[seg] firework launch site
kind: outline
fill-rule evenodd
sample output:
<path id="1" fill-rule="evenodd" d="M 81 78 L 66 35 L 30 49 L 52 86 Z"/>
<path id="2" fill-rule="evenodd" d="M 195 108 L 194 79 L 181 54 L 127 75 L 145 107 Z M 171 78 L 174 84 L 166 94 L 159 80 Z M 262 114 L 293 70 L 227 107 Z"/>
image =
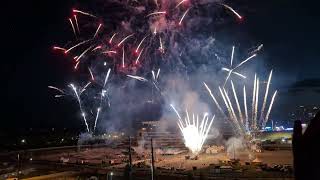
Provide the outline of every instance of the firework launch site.
<path id="1" fill-rule="evenodd" d="M 160 122 L 153 121 L 143 122 L 143 125 L 136 131 L 136 136 L 129 136 L 122 132 L 83 137 L 82 141 L 77 140 L 72 143 L 65 138 L 66 143 L 59 142 L 51 147 L 11 151 L 0 155 L 2 162 L 2 178 L 15 177 L 25 178 L 36 177 L 46 179 L 53 179 L 64 178 L 71 179 L 96 177 L 100 179 L 110 178 L 111 172 L 114 179 L 125 179 L 128 167 L 131 163 L 131 176 L 135 179 L 148 179 L 152 177 L 152 157 L 154 160 L 153 164 L 156 174 L 153 176 L 159 178 L 179 179 L 198 178 L 201 176 L 208 178 L 223 178 L 227 179 L 240 178 L 244 179 L 249 178 L 273 179 L 280 178 L 293 179 L 292 168 L 292 156 L 290 139 L 283 140 L 287 135 L 291 136 L 291 132 L 260 132 L 255 143 L 250 143 L 242 139 L 234 138 L 228 131 L 223 135 L 215 135 L 214 130 L 209 134 L 207 139 L 200 151 L 195 154 L 185 146 L 183 138 L 178 129 L 176 132 L 162 132 L 158 130 L 157 126 Z M 55 139 L 60 139 L 59 135 L 55 135 Z M 278 138 L 270 138 L 270 135 L 276 136 Z M 25 148 L 29 141 L 25 140 Z M 12 171 L 12 169 L 18 169 L 18 171 Z M 31 141 L 32 137 L 27 137 Z M 264 141 L 259 141 L 260 137 Z M 151 148 L 151 138 L 153 146 Z"/>

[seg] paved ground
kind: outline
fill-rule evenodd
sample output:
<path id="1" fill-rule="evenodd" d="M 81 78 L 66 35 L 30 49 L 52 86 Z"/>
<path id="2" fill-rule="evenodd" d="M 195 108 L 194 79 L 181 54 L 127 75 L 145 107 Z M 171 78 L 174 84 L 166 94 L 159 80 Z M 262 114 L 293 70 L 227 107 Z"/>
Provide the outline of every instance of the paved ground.
<path id="1" fill-rule="evenodd" d="M 32 157 L 36 160 L 40 160 L 59 161 L 62 157 L 69 158 L 69 162 L 75 162 L 77 159 L 80 163 L 82 159 L 83 160 L 90 164 L 100 164 L 102 160 L 106 161 L 107 163 L 108 159 L 120 159 L 124 160 L 128 158 L 127 155 L 123 155 L 121 152 L 125 150 L 119 150 L 108 148 L 98 148 L 96 149 L 84 149 L 79 152 L 72 152 L 66 153 L 62 152 L 53 154 L 43 154 L 37 157 Z M 214 154 L 210 155 L 206 154 L 200 154 L 198 160 L 186 160 L 185 157 L 187 153 L 176 155 L 168 155 L 164 156 L 160 155 L 156 155 L 156 163 L 157 167 L 170 167 L 192 169 L 193 166 L 197 166 L 199 168 L 205 167 L 213 163 L 217 163 L 221 160 L 227 160 L 229 159 L 226 153 L 222 152 L 223 153 Z M 240 159 L 242 164 L 252 160 L 256 157 L 261 161 L 270 165 L 275 164 L 292 164 L 292 152 L 287 150 L 279 150 L 275 151 L 263 151 L 262 153 L 250 154 L 247 152 L 239 152 L 235 154 L 236 158 Z M 148 156 L 139 158 L 135 155 L 133 157 L 133 161 L 140 162 L 140 160 L 149 159 L 151 158 Z M 151 161 L 150 160 L 146 160 L 147 164 Z"/>

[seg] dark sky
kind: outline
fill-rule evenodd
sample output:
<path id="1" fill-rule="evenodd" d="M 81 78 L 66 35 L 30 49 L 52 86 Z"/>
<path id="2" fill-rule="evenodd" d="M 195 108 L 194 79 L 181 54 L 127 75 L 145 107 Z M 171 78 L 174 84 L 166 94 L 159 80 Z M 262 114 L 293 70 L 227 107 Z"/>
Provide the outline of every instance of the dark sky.
<path id="1" fill-rule="evenodd" d="M 12 1 L 3 8 L 2 34 L 1 41 L 3 46 L 1 56 L 1 76 L 2 80 L 1 97 L 1 128 L 11 127 L 43 127 L 60 126 L 77 127 L 81 126 L 76 115 L 77 109 L 72 101 L 59 102 L 52 98 L 52 94 L 48 91 L 47 86 L 52 84 L 63 85 L 62 83 L 68 80 L 70 65 L 50 51 L 55 42 L 61 42 L 67 19 L 71 13 L 71 9 L 76 2 L 72 1 Z M 267 67 L 274 68 L 275 72 L 275 80 L 280 89 L 281 101 L 277 107 L 285 109 L 292 109 L 293 104 L 305 103 L 316 104 L 320 95 L 320 64 L 319 51 L 320 33 L 318 3 L 314 2 L 291 0 L 241 0 L 232 2 L 240 7 L 245 20 L 242 25 L 253 40 L 264 44 L 263 56 Z"/>

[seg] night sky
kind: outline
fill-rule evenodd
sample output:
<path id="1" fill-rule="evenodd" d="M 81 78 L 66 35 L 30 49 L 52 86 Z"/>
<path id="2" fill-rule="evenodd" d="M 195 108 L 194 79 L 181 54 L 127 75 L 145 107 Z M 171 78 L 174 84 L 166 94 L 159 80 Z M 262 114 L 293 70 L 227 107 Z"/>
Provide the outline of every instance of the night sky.
<path id="1" fill-rule="evenodd" d="M 1 40 L 2 44 L 1 69 L 2 86 L 1 91 L 1 128 L 28 127 L 70 127 L 77 128 L 82 126 L 77 115 L 78 109 L 71 100 L 56 101 L 53 97 L 52 92 L 46 87 L 53 84 L 63 86 L 71 77 L 71 65 L 52 52 L 52 46 L 59 42 L 63 42 L 62 38 L 66 38 L 66 22 L 76 1 L 41 1 L 37 2 L 29 1 L 14 1 L 3 9 L 2 34 Z M 297 105 L 301 104 L 320 105 L 320 64 L 319 51 L 320 33 L 318 4 L 313 2 L 290 0 L 240 0 L 231 2 L 238 7 L 244 18 L 244 22 L 237 28 L 227 30 L 231 32 L 243 31 L 251 37 L 253 41 L 264 44 L 263 57 L 265 66 L 275 69 L 274 80 L 280 91 L 279 98 L 274 111 L 275 118 L 285 118 L 287 112 L 291 110 Z"/>

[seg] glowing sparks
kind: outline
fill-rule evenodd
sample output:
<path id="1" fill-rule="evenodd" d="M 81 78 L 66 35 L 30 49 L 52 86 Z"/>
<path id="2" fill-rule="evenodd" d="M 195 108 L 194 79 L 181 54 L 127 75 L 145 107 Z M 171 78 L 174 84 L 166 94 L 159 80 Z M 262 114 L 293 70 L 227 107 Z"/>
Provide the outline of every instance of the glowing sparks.
<path id="1" fill-rule="evenodd" d="M 119 42 L 117 46 L 119 47 L 122 43 L 123 43 L 129 38 L 133 36 L 135 34 L 131 34 L 127 36 Z"/>
<path id="2" fill-rule="evenodd" d="M 74 14 L 75 13 L 78 13 L 89 16 L 96 18 L 97 18 L 95 15 L 82 11 L 75 9 L 73 9 Z"/>
<path id="3" fill-rule="evenodd" d="M 234 14 L 241 20 L 242 18 L 242 16 L 238 13 L 231 7 L 225 4 L 222 4 L 223 6 L 229 10 Z"/>
<path id="4" fill-rule="evenodd" d="M 147 17 L 155 15 L 166 14 L 166 11 L 159 11 L 151 13 L 146 16 Z"/>
<path id="5" fill-rule="evenodd" d="M 206 141 L 207 137 L 212 125 L 215 116 L 213 116 L 209 123 L 209 118 L 208 113 L 204 113 L 201 122 L 199 122 L 198 115 L 195 116 L 193 113 L 192 118 L 192 120 L 190 120 L 189 114 L 187 110 L 186 111 L 186 117 L 183 123 L 179 114 L 173 106 L 171 103 L 170 107 L 171 106 L 178 116 L 178 126 L 184 138 L 184 142 L 186 147 L 195 155 L 199 154 L 205 141 Z"/>
<path id="6" fill-rule="evenodd" d="M 179 24 L 180 26 L 182 22 L 188 12 L 189 12 L 190 8 L 188 8 L 184 13 L 179 22 Z"/>
<path id="7" fill-rule="evenodd" d="M 95 38 L 99 32 L 100 29 L 102 25 L 101 22 L 96 30 L 95 34 L 94 34 L 93 38 Z"/>

